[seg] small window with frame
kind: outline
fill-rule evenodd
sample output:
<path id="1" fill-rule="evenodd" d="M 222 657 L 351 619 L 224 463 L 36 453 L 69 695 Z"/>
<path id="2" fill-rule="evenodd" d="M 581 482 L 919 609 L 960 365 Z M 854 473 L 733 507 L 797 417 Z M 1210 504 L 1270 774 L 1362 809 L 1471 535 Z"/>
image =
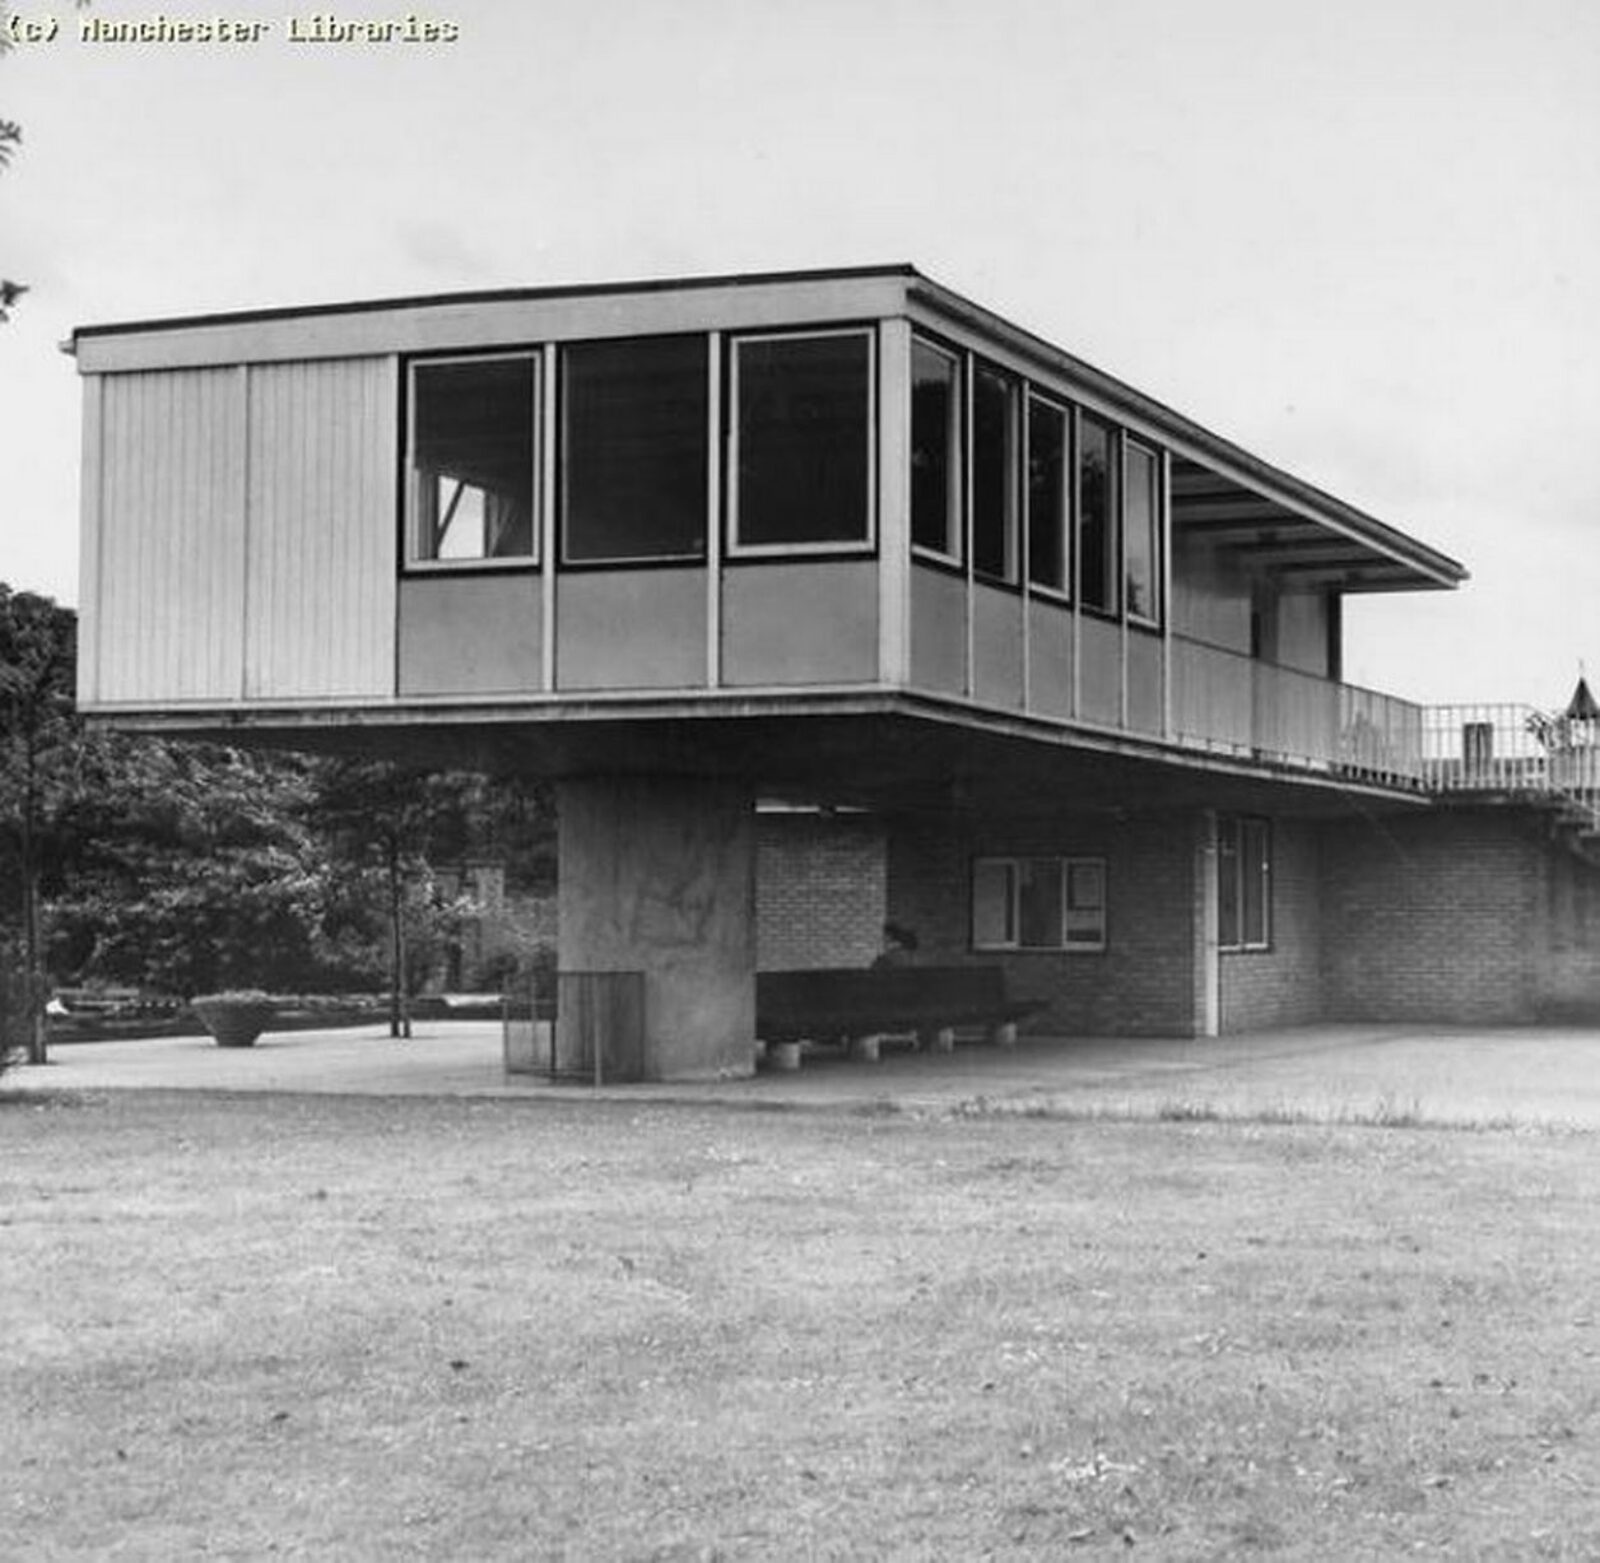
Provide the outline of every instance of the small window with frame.
<path id="1" fill-rule="evenodd" d="M 911 357 L 911 413 L 910 496 L 912 546 L 915 551 L 954 565 L 963 562 L 962 366 L 959 356 L 920 337 L 913 337 Z"/>
<path id="2" fill-rule="evenodd" d="M 410 365 L 407 467 L 407 562 L 413 568 L 461 568 L 538 564 L 541 364 L 534 353 L 416 360 Z"/>
<path id="3" fill-rule="evenodd" d="M 981 951 L 1098 952 L 1107 948 L 1107 879 L 1105 859 L 1085 857 L 1021 856 L 976 858 L 973 862 L 971 920 L 973 949 Z"/>

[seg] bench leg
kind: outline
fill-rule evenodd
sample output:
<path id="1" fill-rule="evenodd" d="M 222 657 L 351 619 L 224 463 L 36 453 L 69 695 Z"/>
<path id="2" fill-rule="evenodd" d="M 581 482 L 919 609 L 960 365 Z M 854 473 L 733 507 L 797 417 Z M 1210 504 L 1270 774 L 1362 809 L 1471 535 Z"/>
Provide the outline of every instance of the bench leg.
<path id="1" fill-rule="evenodd" d="M 767 1056 L 771 1066 L 776 1072 L 797 1072 L 801 1066 L 801 1041 L 780 1041 L 767 1044 Z"/>
<path id="2" fill-rule="evenodd" d="M 929 1028 L 921 1034 L 921 1043 L 924 1050 L 934 1053 L 950 1053 L 954 1052 L 955 1038 L 954 1027 Z"/>
<path id="3" fill-rule="evenodd" d="M 851 1058 L 860 1062 L 877 1063 L 881 1061 L 881 1034 L 871 1034 L 851 1038 L 849 1049 Z"/>
<path id="4" fill-rule="evenodd" d="M 1014 1020 L 994 1025 L 990 1031 L 990 1039 L 993 1044 L 1002 1048 L 1014 1048 L 1017 1041 L 1017 1026 Z"/>

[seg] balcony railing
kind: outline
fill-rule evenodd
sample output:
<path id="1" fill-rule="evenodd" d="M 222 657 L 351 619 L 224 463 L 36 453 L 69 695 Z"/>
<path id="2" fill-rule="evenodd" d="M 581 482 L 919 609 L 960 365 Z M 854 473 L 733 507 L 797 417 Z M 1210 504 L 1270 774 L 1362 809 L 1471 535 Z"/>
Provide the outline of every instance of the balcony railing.
<path id="1" fill-rule="evenodd" d="M 1318 677 L 1181 636 L 1172 637 L 1172 718 L 1175 737 L 1186 745 L 1304 768 L 1352 775 L 1400 786 L 1417 787 L 1424 780 L 1424 708 L 1396 697 Z"/>
<path id="2" fill-rule="evenodd" d="M 1431 790 L 1564 795 L 1592 807 L 1600 800 L 1600 722 L 1551 715 L 1518 703 L 1429 707 L 1425 716 L 1424 781 Z"/>

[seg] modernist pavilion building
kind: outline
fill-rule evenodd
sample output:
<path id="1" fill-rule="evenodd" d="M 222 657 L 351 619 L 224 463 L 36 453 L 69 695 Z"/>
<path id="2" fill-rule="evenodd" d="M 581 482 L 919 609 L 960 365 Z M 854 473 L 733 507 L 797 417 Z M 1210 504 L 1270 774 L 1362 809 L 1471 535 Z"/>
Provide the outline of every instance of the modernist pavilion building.
<path id="1" fill-rule="evenodd" d="M 758 898 L 790 965 L 887 916 L 916 930 L 922 959 L 1003 964 L 1012 991 L 1047 1002 L 1045 1030 L 1188 1034 L 1327 1017 L 1524 1018 L 1584 951 L 1572 932 L 1590 897 L 1588 871 L 1551 828 L 1578 817 L 1546 761 L 1505 744 L 1525 723 L 1445 715 L 1341 683 L 1341 604 L 1348 593 L 1452 588 L 1465 574 L 1452 559 L 1265 462 L 903 265 L 867 269 L 406 299 L 80 329 L 72 344 L 85 387 L 81 706 L 121 725 L 212 739 L 350 748 L 558 780 L 561 968 L 645 972 L 650 1073 L 664 1078 L 747 1071 L 754 1065 Z M 807 806 L 767 862 L 792 879 L 807 858 L 856 866 L 795 900 L 793 884 L 757 883 L 757 799 Z"/>

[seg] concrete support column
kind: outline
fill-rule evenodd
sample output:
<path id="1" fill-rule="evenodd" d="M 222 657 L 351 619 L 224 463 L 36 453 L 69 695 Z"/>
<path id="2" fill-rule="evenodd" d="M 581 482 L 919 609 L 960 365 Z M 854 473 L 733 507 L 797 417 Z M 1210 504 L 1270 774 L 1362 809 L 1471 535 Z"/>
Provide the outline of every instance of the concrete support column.
<path id="1" fill-rule="evenodd" d="M 752 1074 L 755 1048 L 755 838 L 753 797 L 738 785 L 648 776 L 566 779 L 558 784 L 559 866 L 558 967 L 563 971 L 639 971 L 645 975 L 645 1075 L 652 1080 L 696 1080 Z"/>

